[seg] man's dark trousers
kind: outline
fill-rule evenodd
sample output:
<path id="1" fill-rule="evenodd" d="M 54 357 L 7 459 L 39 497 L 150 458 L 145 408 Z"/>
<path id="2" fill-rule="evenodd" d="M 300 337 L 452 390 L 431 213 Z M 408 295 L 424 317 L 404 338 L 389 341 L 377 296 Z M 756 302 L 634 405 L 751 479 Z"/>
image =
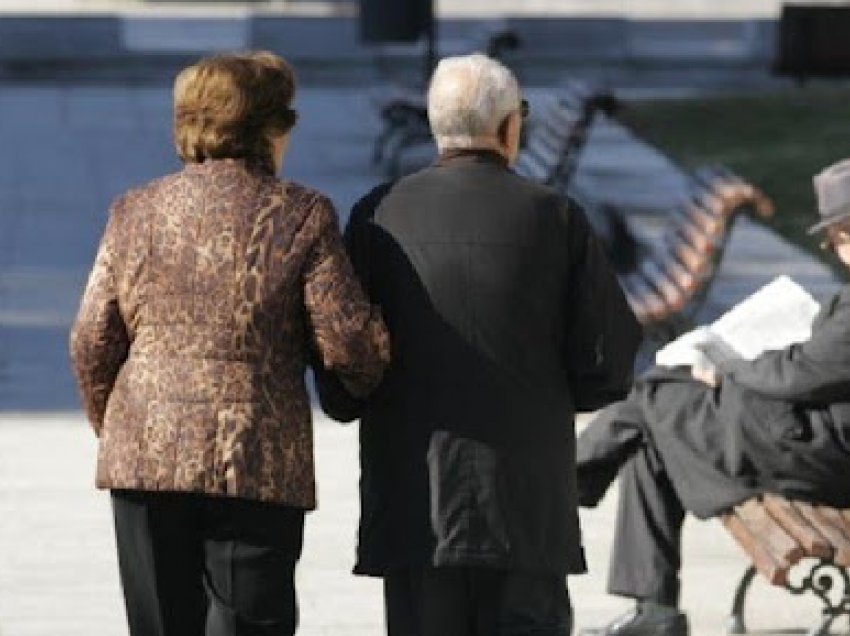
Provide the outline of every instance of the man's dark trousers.
<path id="1" fill-rule="evenodd" d="M 674 606 L 678 605 L 680 583 L 679 574 L 681 563 L 681 534 L 685 512 L 667 476 L 648 449 L 641 449 L 626 462 L 620 473 L 620 496 L 617 522 L 609 569 L 608 589 L 610 593 Z"/>
<path id="2" fill-rule="evenodd" d="M 412 567 L 395 569 L 384 575 L 384 587 L 388 636 L 569 636 L 572 624 L 572 611 L 564 577 L 551 574 L 531 574 L 476 567 Z"/>
<path id="3" fill-rule="evenodd" d="M 685 511 L 654 448 L 640 425 L 639 407 L 635 402 L 627 400 L 605 411 L 582 435 L 578 446 L 577 469 L 581 505 L 595 505 L 619 473 L 620 481 L 619 504 L 609 568 L 608 591 L 613 594 L 677 606 L 680 586 L 679 573 L 681 562 L 681 534 L 685 516 Z"/>
<path id="4" fill-rule="evenodd" d="M 294 585 L 294 570 L 302 548 L 304 512 L 300 509 L 239 499 L 218 498 L 201 495 L 128 491 L 112 491 L 112 498 L 121 578 L 131 636 L 292 636 L 297 624 L 297 609 Z"/>

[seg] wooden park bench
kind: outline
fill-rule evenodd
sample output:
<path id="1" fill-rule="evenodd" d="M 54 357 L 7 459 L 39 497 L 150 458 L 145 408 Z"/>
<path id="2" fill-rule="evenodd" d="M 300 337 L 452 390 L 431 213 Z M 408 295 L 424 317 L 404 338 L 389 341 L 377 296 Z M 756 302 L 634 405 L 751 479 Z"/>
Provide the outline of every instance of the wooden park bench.
<path id="1" fill-rule="evenodd" d="M 610 243 L 609 256 L 616 261 L 619 251 L 633 248 L 636 257 L 629 267 L 618 272 L 620 281 L 637 318 L 644 325 L 649 341 L 665 342 L 692 327 L 692 318 L 705 298 L 722 257 L 734 220 L 743 212 L 765 217 L 773 213 L 772 203 L 762 192 L 728 170 L 714 166 L 690 174 L 693 194 L 689 200 L 667 212 L 666 230 L 660 240 L 645 241 L 629 230 L 627 214 L 585 207 L 592 223 L 601 215 L 608 214 L 608 220 L 623 228 L 624 243 Z M 553 187 L 569 197 L 571 181 L 591 128 L 599 115 L 614 116 L 621 105 L 609 91 L 595 90 L 581 82 L 567 82 L 557 91 L 535 103 L 531 119 L 524 128 L 523 146 L 514 169 L 518 174 Z M 386 102 L 382 115 L 386 121 L 385 131 L 376 141 L 374 161 L 384 164 L 389 177 L 394 178 L 401 174 L 401 155 L 406 149 L 431 139 L 423 96 Z"/>
<path id="2" fill-rule="evenodd" d="M 373 144 L 372 165 L 381 167 L 386 177 L 390 179 L 398 178 L 402 173 L 401 165 L 403 153 L 415 146 L 432 141 L 427 113 L 427 106 L 423 95 L 409 91 L 397 90 L 393 96 L 384 96 L 378 110 L 383 128 Z"/>
<path id="3" fill-rule="evenodd" d="M 693 318 L 706 296 L 721 260 L 734 221 L 742 212 L 768 218 L 773 212 L 772 202 L 759 190 L 734 173 L 721 167 L 706 167 L 688 175 L 692 192 L 690 199 L 664 213 L 665 229 L 659 239 L 647 240 L 639 237 L 630 225 L 627 211 L 593 205 L 581 200 L 592 224 L 607 242 L 609 256 L 614 264 L 627 297 L 650 341 L 663 343 L 692 327 Z M 562 92 L 535 106 L 535 116 L 528 122 L 525 142 L 515 167 L 518 174 L 552 186 L 568 196 L 572 196 L 571 181 L 593 125 L 599 115 L 614 118 L 621 107 L 618 99 L 608 91 L 594 90 L 579 81 L 564 84 Z M 608 231 L 599 231 L 606 224 Z"/>
<path id="4" fill-rule="evenodd" d="M 668 211 L 669 220 L 660 238 L 652 242 L 639 242 L 634 261 L 629 268 L 618 272 L 619 278 L 633 311 L 651 339 L 665 342 L 693 326 L 693 317 L 707 295 L 714 275 L 719 267 L 735 218 L 745 213 L 766 217 L 773 213 L 773 205 L 765 195 L 736 175 L 722 168 L 711 168 L 693 173 L 693 196 L 681 205 Z M 623 249 L 619 246 L 612 246 L 612 250 Z"/>
<path id="5" fill-rule="evenodd" d="M 514 169 L 520 175 L 557 188 L 565 193 L 568 189 L 570 180 L 574 173 L 582 150 L 586 143 L 589 131 L 598 114 L 614 115 L 619 107 L 619 102 L 610 92 L 603 90 L 593 90 L 583 83 L 571 82 L 563 86 L 558 93 L 541 102 L 539 112 L 534 112 L 524 130 L 523 144 Z"/>
<path id="6" fill-rule="evenodd" d="M 771 585 L 782 586 L 794 595 L 813 593 L 823 602 L 821 622 L 808 633 L 812 636 L 825 636 L 836 619 L 841 617 L 850 618 L 850 527 L 850 511 L 788 500 L 778 495 L 766 495 L 746 501 L 720 517 L 723 524 L 752 561 L 739 583 L 735 593 L 727 631 L 731 634 L 747 634 L 744 613 L 746 597 L 755 576 L 759 572 Z M 801 576 L 791 576 L 795 569 L 804 571 Z"/>

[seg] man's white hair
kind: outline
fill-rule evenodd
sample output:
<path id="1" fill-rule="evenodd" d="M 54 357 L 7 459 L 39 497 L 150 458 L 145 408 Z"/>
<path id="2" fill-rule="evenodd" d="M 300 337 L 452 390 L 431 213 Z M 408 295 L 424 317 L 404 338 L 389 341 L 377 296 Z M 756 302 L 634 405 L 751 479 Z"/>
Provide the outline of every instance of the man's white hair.
<path id="1" fill-rule="evenodd" d="M 519 107 L 520 99 L 519 85 L 513 73 L 502 64 L 480 53 L 470 55 L 444 58 L 439 63 L 431 79 L 428 95 L 428 114 L 431 130 L 440 151 L 475 147 L 483 137 L 493 137 L 506 117 Z"/>

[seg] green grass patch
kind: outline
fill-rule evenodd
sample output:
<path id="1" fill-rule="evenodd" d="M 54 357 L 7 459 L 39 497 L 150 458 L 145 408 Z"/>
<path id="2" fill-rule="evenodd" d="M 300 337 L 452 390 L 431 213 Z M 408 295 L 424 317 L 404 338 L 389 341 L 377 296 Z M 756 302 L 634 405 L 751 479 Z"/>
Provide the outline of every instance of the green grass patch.
<path id="1" fill-rule="evenodd" d="M 620 118 L 641 137 L 658 147 L 687 169 L 709 164 L 724 164 L 764 191 L 776 204 L 776 215 L 766 223 L 789 240 L 812 252 L 817 252 L 819 238 L 807 236 L 804 230 L 816 220 L 816 206 L 812 183 L 813 175 L 829 164 L 850 156 L 850 87 L 835 88 L 800 88 L 766 94 L 627 103 Z"/>

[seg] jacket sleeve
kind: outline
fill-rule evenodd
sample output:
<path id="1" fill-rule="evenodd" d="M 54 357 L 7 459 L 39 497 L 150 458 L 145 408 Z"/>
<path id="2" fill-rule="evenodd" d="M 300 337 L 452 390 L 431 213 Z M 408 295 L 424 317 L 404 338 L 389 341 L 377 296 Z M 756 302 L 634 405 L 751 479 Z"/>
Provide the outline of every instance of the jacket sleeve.
<path id="1" fill-rule="evenodd" d="M 642 330 L 627 301 L 602 246 L 590 227 L 581 208 L 571 201 L 566 211 L 568 222 L 567 250 L 570 261 L 569 287 L 566 296 L 568 322 L 564 353 L 567 363 L 573 397 L 578 411 L 591 411 L 624 397 L 630 388 L 633 376 L 634 359 L 642 338 Z"/>
<path id="2" fill-rule="evenodd" d="M 69 345 L 72 364 L 78 385 L 84 410 L 97 435 L 101 430 L 109 397 L 120 369 L 127 357 L 130 343 L 128 332 L 120 311 L 117 290 L 116 271 L 118 242 L 121 235 L 121 206 L 120 201 L 113 205 L 81 302 L 78 313 L 70 334 Z"/>
<path id="3" fill-rule="evenodd" d="M 316 359 L 314 365 L 318 375 L 325 371 L 335 373 L 346 390 L 356 397 L 363 397 L 371 392 L 380 382 L 390 356 L 389 336 L 379 310 L 370 304 L 357 279 L 343 243 L 332 204 L 324 197 L 319 197 L 311 213 L 318 228 L 318 233 L 305 267 L 304 282 L 305 303 L 313 334 Z"/>
<path id="4" fill-rule="evenodd" d="M 371 293 L 372 281 L 370 269 L 371 239 L 370 229 L 376 208 L 389 189 L 391 184 L 385 184 L 376 188 L 357 202 L 352 210 L 342 238 L 354 269 L 355 273 L 369 296 L 372 303 L 376 302 Z M 332 419 L 342 422 L 348 422 L 361 418 L 366 407 L 366 401 L 352 395 L 345 388 L 337 375 L 324 369 L 319 365 L 314 365 L 317 392 L 322 410 Z"/>
<path id="5" fill-rule="evenodd" d="M 836 401 L 846 401 L 850 390 L 850 296 L 845 292 L 835 298 L 825 309 L 825 313 L 815 323 L 810 340 L 779 350 L 766 352 L 752 361 L 732 361 L 720 366 L 723 381 L 730 381 L 755 392 L 771 397 L 806 403 L 826 403 Z"/>

